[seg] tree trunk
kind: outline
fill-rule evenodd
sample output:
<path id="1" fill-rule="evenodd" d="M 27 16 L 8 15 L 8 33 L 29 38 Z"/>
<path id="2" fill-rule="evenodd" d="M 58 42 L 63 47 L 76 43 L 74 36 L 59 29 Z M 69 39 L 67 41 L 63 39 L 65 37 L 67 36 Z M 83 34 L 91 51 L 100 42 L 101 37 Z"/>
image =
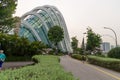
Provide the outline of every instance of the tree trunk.
<path id="1" fill-rule="evenodd" d="M 55 43 L 56 48 L 55 49 L 55 55 L 59 54 L 58 53 L 58 43 Z"/>

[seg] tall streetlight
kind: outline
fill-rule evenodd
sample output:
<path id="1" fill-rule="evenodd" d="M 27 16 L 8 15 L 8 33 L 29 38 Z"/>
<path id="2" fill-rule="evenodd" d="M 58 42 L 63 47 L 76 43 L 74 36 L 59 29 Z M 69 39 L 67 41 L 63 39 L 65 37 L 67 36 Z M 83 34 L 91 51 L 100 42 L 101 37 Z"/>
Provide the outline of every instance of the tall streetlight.
<path id="1" fill-rule="evenodd" d="M 112 30 L 115 36 L 115 40 L 116 46 L 117 48 L 117 36 L 114 30 L 110 28 L 106 27 L 103 28 L 106 29 Z"/>

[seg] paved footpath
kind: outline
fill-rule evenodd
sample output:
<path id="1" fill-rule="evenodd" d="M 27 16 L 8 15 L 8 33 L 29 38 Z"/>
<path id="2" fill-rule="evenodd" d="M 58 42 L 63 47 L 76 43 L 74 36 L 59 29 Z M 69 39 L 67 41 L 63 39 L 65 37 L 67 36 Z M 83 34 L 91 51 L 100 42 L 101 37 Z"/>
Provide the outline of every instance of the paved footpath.
<path id="1" fill-rule="evenodd" d="M 17 68 L 28 65 L 34 64 L 35 63 L 31 61 L 28 61 L 24 62 L 7 62 L 3 63 L 3 69 L 7 69 L 12 68 L 12 69 Z"/>
<path id="2" fill-rule="evenodd" d="M 117 72 L 107 69 L 93 65 L 86 63 L 82 63 L 84 62 L 79 61 L 68 56 L 63 56 L 59 59 L 61 59 L 61 62 L 60 62 L 62 66 L 63 66 L 66 71 L 70 72 L 77 78 L 81 80 L 120 80 L 120 73 L 118 72 Z"/>

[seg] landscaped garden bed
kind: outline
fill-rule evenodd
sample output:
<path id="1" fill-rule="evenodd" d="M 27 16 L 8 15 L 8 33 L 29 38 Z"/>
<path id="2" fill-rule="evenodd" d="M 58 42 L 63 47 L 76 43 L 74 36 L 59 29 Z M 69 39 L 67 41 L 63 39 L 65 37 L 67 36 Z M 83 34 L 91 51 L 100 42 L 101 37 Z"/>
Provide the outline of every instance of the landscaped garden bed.
<path id="1" fill-rule="evenodd" d="M 63 68 L 60 66 L 59 61 L 59 57 L 55 56 L 41 55 L 35 55 L 37 56 L 33 56 L 33 60 L 36 62 L 38 62 L 34 65 L 28 66 L 17 69 L 11 70 L 13 69 L 10 69 L 3 71 L 0 72 L 0 79 L 3 80 L 76 80 L 71 73 L 65 72 Z"/>

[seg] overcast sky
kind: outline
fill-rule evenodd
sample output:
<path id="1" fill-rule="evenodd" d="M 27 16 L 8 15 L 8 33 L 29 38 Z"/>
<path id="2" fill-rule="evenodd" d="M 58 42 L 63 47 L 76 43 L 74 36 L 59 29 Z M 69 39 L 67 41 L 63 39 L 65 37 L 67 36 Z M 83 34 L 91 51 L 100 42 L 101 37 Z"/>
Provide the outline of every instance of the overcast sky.
<path id="1" fill-rule="evenodd" d="M 99 34 L 101 35 L 104 42 L 109 42 L 114 45 L 115 45 L 115 41 L 114 34 L 111 30 L 102 28 L 104 27 L 108 27 L 111 28 L 116 32 L 118 40 L 118 44 L 120 44 L 120 0 L 18 0 L 18 4 L 15 15 L 20 17 L 21 16 L 25 13 L 29 11 L 38 6 L 48 5 L 52 5 L 58 8 L 63 15 L 67 26 L 70 37 L 70 38 L 76 36 L 80 43 L 82 43 L 82 39 L 84 35 L 83 34 L 85 31 L 86 33 L 86 29 L 89 25 L 93 30 L 94 32 Z"/>

